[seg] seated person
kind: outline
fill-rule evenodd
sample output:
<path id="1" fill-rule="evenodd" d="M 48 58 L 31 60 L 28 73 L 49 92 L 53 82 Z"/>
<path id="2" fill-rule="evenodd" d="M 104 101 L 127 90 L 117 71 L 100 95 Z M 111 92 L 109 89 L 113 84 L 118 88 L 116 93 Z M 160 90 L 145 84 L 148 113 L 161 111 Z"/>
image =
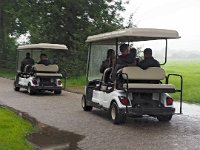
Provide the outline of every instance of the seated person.
<path id="1" fill-rule="evenodd" d="M 26 54 L 26 57 L 22 60 L 21 65 L 21 69 L 20 67 L 21 71 L 22 72 L 26 71 L 24 70 L 26 65 L 30 65 L 30 66 L 34 65 L 34 60 L 30 57 L 30 53 L 28 51 Z"/>
<path id="2" fill-rule="evenodd" d="M 138 66 L 143 69 L 147 69 L 149 67 L 160 67 L 160 63 L 155 59 L 152 57 L 152 49 L 148 48 L 147 47 L 144 51 L 144 60 L 142 60 L 142 61 L 138 63 Z M 158 83 L 161 81 L 140 81 L 143 82 L 154 83 Z"/>
<path id="3" fill-rule="evenodd" d="M 46 65 L 46 66 L 51 64 L 51 63 L 46 54 L 42 53 L 40 56 L 40 61 L 36 64 L 42 64 Z"/>
<path id="4" fill-rule="evenodd" d="M 117 62 L 112 72 L 112 80 L 115 81 L 117 72 L 118 70 L 126 66 L 133 66 L 131 65 L 135 66 L 135 57 L 134 55 L 129 53 L 129 45 L 127 44 L 122 44 L 121 46 L 120 44 L 120 49 L 121 55 L 118 57 Z"/>
<path id="5" fill-rule="evenodd" d="M 140 61 L 138 64 L 139 67 L 143 69 L 147 69 L 149 67 L 160 67 L 160 63 L 155 59 L 152 57 L 152 49 L 148 48 L 147 47 L 144 51 L 144 60 Z"/>
<path id="6" fill-rule="evenodd" d="M 113 67 L 115 63 L 115 51 L 112 49 L 108 49 L 107 54 L 106 60 L 103 61 L 100 67 L 100 73 L 104 73 L 104 71 L 108 68 Z"/>

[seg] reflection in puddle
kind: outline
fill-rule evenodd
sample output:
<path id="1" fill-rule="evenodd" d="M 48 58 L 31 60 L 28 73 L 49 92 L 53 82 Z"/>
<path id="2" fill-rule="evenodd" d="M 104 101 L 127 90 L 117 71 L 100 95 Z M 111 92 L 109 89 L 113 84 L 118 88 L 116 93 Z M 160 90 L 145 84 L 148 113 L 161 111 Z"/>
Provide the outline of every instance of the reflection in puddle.
<path id="1" fill-rule="evenodd" d="M 42 126 L 44 127 L 40 127 L 39 131 L 35 133 L 30 134 L 27 138 L 34 146 L 37 149 L 44 149 L 42 150 L 49 149 L 70 150 L 75 150 L 79 149 L 80 150 L 77 143 L 83 139 L 84 137 L 84 136 L 73 133 L 72 132 L 62 131 L 52 127 L 46 126 Z"/>

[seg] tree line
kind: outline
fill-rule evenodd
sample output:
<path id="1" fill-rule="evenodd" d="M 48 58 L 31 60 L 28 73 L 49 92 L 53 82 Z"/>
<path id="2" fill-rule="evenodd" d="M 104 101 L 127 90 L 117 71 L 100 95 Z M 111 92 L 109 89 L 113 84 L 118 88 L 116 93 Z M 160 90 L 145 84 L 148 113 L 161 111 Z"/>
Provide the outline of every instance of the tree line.
<path id="1" fill-rule="evenodd" d="M 85 42 L 87 36 L 105 32 L 112 31 L 117 29 L 124 28 L 123 23 L 123 19 L 120 15 L 120 12 L 125 10 L 123 5 L 122 0 L 0 0 L 0 68 L 15 68 L 14 63 L 16 59 L 16 46 L 19 44 L 15 41 L 23 34 L 29 34 L 30 43 L 53 43 L 64 44 L 68 46 L 69 50 L 67 53 L 62 67 L 66 68 L 68 74 L 73 75 L 79 75 L 84 73 L 87 56 L 87 50 L 88 46 Z"/>

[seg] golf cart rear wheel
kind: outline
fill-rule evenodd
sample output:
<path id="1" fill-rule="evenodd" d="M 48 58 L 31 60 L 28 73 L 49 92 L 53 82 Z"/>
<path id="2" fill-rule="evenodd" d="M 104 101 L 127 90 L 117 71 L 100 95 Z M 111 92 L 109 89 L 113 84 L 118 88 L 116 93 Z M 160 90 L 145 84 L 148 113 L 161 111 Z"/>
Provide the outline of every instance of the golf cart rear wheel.
<path id="1" fill-rule="evenodd" d="M 119 110 L 118 106 L 116 102 L 114 102 L 111 104 L 110 111 L 111 118 L 114 124 L 121 124 L 125 122 L 126 120 L 126 115 L 119 112 Z"/>
<path id="2" fill-rule="evenodd" d="M 172 119 L 172 115 L 159 115 L 158 117 L 157 115 L 157 119 L 162 122 L 167 122 L 171 120 Z"/>
<path id="3" fill-rule="evenodd" d="M 54 93 L 55 94 L 57 95 L 62 93 L 62 91 L 60 90 L 55 90 Z"/>
<path id="4" fill-rule="evenodd" d="M 14 85 L 12 86 L 14 86 L 14 90 L 17 91 L 21 90 L 19 89 L 21 88 L 16 86 L 16 81 L 14 81 Z"/>
<path id="5" fill-rule="evenodd" d="M 84 111 L 91 111 L 93 107 L 92 106 L 88 106 L 86 102 L 86 98 L 84 94 L 82 97 L 81 104 Z"/>
<path id="6" fill-rule="evenodd" d="M 30 83 L 29 82 L 27 89 L 27 90 L 29 94 L 30 95 L 34 95 L 35 93 L 35 91 L 33 91 Z"/>

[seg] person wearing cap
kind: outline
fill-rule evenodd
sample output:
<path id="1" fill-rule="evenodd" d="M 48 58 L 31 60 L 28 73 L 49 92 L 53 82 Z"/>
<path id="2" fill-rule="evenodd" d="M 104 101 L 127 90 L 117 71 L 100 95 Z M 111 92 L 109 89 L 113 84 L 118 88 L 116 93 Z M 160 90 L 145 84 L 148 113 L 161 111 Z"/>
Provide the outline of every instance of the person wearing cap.
<path id="1" fill-rule="evenodd" d="M 121 54 L 118 58 L 117 60 L 117 64 L 124 66 L 133 65 L 134 65 L 134 60 L 135 62 L 134 58 L 130 57 L 133 55 L 130 55 L 129 50 L 129 45 L 127 44 L 121 44 L 120 46 L 120 50 Z"/>
<path id="2" fill-rule="evenodd" d="M 150 48 L 146 48 L 144 51 L 144 60 L 142 60 L 142 61 L 138 63 L 138 66 L 143 69 L 147 69 L 149 67 L 160 67 L 160 63 L 155 59 L 153 58 L 152 53 L 152 49 Z"/>

